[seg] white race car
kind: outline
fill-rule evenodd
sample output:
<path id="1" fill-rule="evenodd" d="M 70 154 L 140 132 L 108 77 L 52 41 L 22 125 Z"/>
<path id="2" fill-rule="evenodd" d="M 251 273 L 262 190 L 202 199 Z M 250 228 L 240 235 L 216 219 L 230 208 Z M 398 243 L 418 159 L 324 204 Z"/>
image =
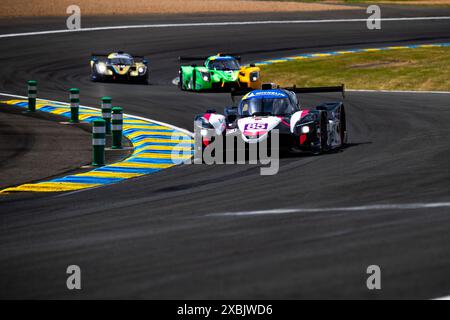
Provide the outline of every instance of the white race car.
<path id="1" fill-rule="evenodd" d="M 232 92 L 232 97 L 243 96 L 236 106 L 225 108 L 223 116 L 214 110 L 209 110 L 205 113 L 195 117 L 194 125 L 202 140 L 201 151 L 219 136 L 226 138 L 232 135 L 237 135 L 247 144 L 260 143 L 270 138 L 272 130 L 278 129 L 280 150 L 285 150 L 293 152 L 308 152 L 316 154 L 343 147 L 347 140 L 346 118 L 343 101 L 324 103 L 317 106 L 313 109 L 303 109 L 300 104 L 297 95 L 302 93 L 341 92 L 344 97 L 344 86 L 332 87 L 300 88 L 279 88 L 272 84 L 264 84 L 262 90 L 254 90 L 246 93 L 240 92 Z"/>

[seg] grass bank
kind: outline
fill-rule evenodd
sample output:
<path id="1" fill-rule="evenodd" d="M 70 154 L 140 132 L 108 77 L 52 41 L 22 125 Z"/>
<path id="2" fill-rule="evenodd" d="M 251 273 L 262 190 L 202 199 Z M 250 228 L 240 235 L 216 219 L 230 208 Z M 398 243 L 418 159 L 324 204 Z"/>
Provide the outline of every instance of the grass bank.
<path id="1" fill-rule="evenodd" d="M 80 7 L 82 16 L 95 15 L 93 16 L 106 15 L 173 14 L 187 14 L 200 13 L 204 14 L 215 13 L 225 13 L 268 12 L 291 12 L 314 11 L 343 10 L 361 10 L 361 7 L 344 6 L 335 4 L 317 3 L 312 2 L 306 3 L 293 1 L 291 2 L 269 1 L 245 0 L 225 0 L 221 1 L 203 0 L 166 0 L 162 1 L 156 0 L 129 0 L 125 1 L 121 0 L 79 0 L 75 1 L 71 0 L 0 0 L 0 17 L 29 17 L 52 16 L 67 16 L 66 10 L 68 6 L 75 4 Z"/>
<path id="2" fill-rule="evenodd" d="M 277 0 L 275 1 L 288 2 L 293 2 L 316 3 L 340 4 L 390 4 L 411 5 L 417 5 L 450 6 L 450 0 Z M 268 1 L 266 0 L 258 0 L 261 1 Z"/>
<path id="3" fill-rule="evenodd" d="M 450 47 L 436 48 L 404 49 L 357 53 L 350 53 L 342 55 L 319 58 L 302 59 L 288 62 L 278 63 L 262 67 L 262 77 L 264 82 L 273 82 L 285 86 L 295 85 L 300 86 L 321 86 L 345 84 L 347 88 L 356 89 L 395 90 L 415 90 L 450 91 Z"/>

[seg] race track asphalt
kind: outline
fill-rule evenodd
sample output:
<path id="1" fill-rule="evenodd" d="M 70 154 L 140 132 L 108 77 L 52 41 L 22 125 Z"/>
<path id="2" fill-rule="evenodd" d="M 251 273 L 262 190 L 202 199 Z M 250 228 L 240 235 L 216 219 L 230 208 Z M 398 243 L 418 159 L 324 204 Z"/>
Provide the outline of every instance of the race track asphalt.
<path id="1" fill-rule="evenodd" d="M 282 158 L 278 175 L 261 176 L 257 165 L 184 165 L 118 184 L 87 191 L 63 194 L 20 194 L 0 197 L 0 298 L 370 298 L 433 298 L 450 294 L 450 232 L 450 207 L 404 209 L 400 204 L 450 202 L 448 128 L 450 117 L 449 95 L 349 92 L 345 100 L 349 124 L 350 146 L 341 152 L 315 157 L 303 156 Z M 100 96 L 109 95 L 129 113 L 167 122 L 191 130 L 194 115 L 214 106 L 219 110 L 230 102 L 228 94 L 197 94 L 181 92 L 170 83 L 177 73 L 177 56 L 228 51 L 241 52 L 246 62 L 298 53 L 416 43 L 449 42 L 450 21 L 384 22 L 381 31 L 368 31 L 364 23 L 352 23 L 147 29 L 104 31 L 2 39 L 0 92 L 23 94 L 25 81 L 31 78 L 38 80 L 40 97 L 65 101 L 69 87 L 80 87 L 82 104 L 97 105 Z M 151 67 L 151 85 L 93 84 L 88 79 L 88 57 L 91 52 L 119 50 L 148 55 Z M 396 205 L 378 210 L 355 209 L 240 216 L 220 216 L 215 213 L 292 208 L 335 208 L 376 205 Z M 66 290 L 66 267 L 74 263 L 82 268 L 82 291 Z M 366 287 L 366 267 L 375 264 L 382 269 L 382 291 L 369 291 Z M 450 15 L 449 9 L 403 10 L 385 9 L 392 16 Z M 305 105 L 338 98 L 334 95 L 313 95 L 303 97 Z M 38 24 L 41 30 L 62 28 L 53 17 Z M 295 15 L 248 17 L 244 20 L 291 18 Z M 121 25 L 117 18 L 103 18 L 102 23 Z M 348 17 L 349 13 L 330 12 L 329 17 Z M 296 14 L 296 18 L 314 19 L 314 14 Z M 17 30 L 9 23 L 8 32 L 23 30 L 19 20 Z M 225 21 L 243 17 L 220 17 Z M 352 17 L 363 17 L 364 13 L 353 13 Z M 134 18 L 123 18 L 128 25 Z M 177 19 L 195 21 L 195 17 Z M 202 16 L 196 18 L 204 21 L 210 18 Z"/>

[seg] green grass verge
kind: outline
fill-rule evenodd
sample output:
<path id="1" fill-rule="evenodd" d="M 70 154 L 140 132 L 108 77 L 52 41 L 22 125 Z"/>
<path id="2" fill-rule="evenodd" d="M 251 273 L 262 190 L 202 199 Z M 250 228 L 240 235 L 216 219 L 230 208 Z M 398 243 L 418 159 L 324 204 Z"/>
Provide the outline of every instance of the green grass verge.
<path id="1" fill-rule="evenodd" d="M 362 53 L 351 53 L 335 56 L 305 59 L 269 65 L 261 67 L 263 82 L 273 82 L 285 87 L 295 84 L 299 86 L 323 86 L 345 84 L 347 88 L 356 89 L 395 90 L 417 90 L 450 91 L 450 48 L 441 48 L 400 49 Z"/>

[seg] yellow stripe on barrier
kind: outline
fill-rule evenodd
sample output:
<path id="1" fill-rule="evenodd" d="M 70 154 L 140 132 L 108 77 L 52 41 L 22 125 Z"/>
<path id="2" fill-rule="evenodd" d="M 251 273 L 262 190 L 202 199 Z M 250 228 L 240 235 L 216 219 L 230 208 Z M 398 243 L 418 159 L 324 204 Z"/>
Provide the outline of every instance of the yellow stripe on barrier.
<path id="1" fill-rule="evenodd" d="M 169 143 L 171 142 L 175 144 L 178 143 L 193 143 L 195 142 L 191 139 L 172 139 L 154 138 L 145 138 L 133 144 L 135 146 L 133 147 L 138 147 L 143 144 L 151 142 L 156 143 Z"/>
<path id="2" fill-rule="evenodd" d="M 436 45 L 430 44 L 428 45 L 420 45 L 417 47 L 422 48 L 430 48 L 437 47 L 441 47 L 440 45 Z"/>
<path id="3" fill-rule="evenodd" d="M 313 57 L 327 57 L 331 56 L 331 54 L 325 53 L 318 53 L 316 54 L 312 54 Z"/>
<path id="4" fill-rule="evenodd" d="M 335 53 L 340 54 L 351 54 L 356 52 L 350 51 L 338 51 Z"/>
<path id="5" fill-rule="evenodd" d="M 9 105 L 14 105 L 18 103 L 26 102 L 27 101 L 22 99 L 20 100 L 14 99 L 12 100 L 7 100 L 1 101 L 1 103 Z"/>
<path id="6" fill-rule="evenodd" d="M 147 151 L 156 150 L 166 150 L 185 151 L 189 151 L 193 149 L 191 147 L 181 146 L 165 146 L 151 145 L 153 146 L 148 146 L 141 149 L 138 151 L 143 151 L 143 150 Z"/>
<path id="7" fill-rule="evenodd" d="M 29 184 L 25 184 L 15 187 L 3 189 L 0 193 L 5 193 L 5 194 L 13 192 L 56 192 L 73 191 L 78 190 L 95 187 L 101 184 L 84 184 L 80 183 L 60 182 L 41 182 L 43 183 Z"/>
<path id="8" fill-rule="evenodd" d="M 132 157 L 134 158 L 132 159 L 145 159 L 149 158 L 168 159 L 181 159 L 186 160 L 191 158 L 192 157 L 189 153 L 189 155 L 180 155 L 176 153 L 172 154 L 151 153 L 150 153 L 143 153 Z"/>
<path id="9" fill-rule="evenodd" d="M 108 166 L 111 167 L 122 167 L 141 168 L 160 169 L 168 168 L 174 166 L 174 164 L 151 164 L 147 163 L 129 162 L 122 162 L 111 165 Z"/>
<path id="10" fill-rule="evenodd" d="M 70 108 L 58 108 L 56 109 L 51 111 L 51 113 L 60 115 L 61 114 L 66 112 L 70 112 Z"/>
<path id="11" fill-rule="evenodd" d="M 101 117 L 101 115 L 99 114 L 93 115 L 79 114 L 79 118 L 80 120 L 84 120 L 86 119 L 95 116 L 93 117 L 97 116 L 95 117 Z"/>
<path id="12" fill-rule="evenodd" d="M 41 109 L 43 107 L 47 106 L 48 104 L 40 102 L 36 102 L 36 109 Z"/>
<path id="13" fill-rule="evenodd" d="M 405 49 L 409 49 L 409 47 L 405 46 L 391 46 L 393 47 L 389 47 L 386 49 L 393 50 L 398 50 Z"/>
<path id="14" fill-rule="evenodd" d="M 164 129 L 162 130 L 168 129 L 169 131 L 169 128 L 162 126 L 157 126 L 147 125 L 141 126 L 133 125 L 123 124 L 123 128 L 124 130 L 133 129 L 137 129 L 141 130 L 145 129 L 152 130 L 157 130 Z"/>
<path id="15" fill-rule="evenodd" d="M 128 123 L 144 124 L 150 123 L 147 121 L 137 119 L 133 119 L 125 117 L 124 116 L 124 121 L 126 121 Z"/>
<path id="16" fill-rule="evenodd" d="M 176 132 L 166 132 L 148 131 L 138 131 L 140 132 L 135 132 L 130 134 L 126 134 L 127 138 L 132 139 L 138 136 L 145 135 L 152 135 L 171 136 L 176 136 L 180 137 L 182 136 L 186 136 L 185 134 Z"/>
<path id="17" fill-rule="evenodd" d="M 371 48 L 367 49 L 363 49 L 362 51 L 367 52 L 374 52 L 381 51 L 381 49 L 375 48 Z"/>
<path id="18" fill-rule="evenodd" d="M 80 177 L 87 177 L 108 178 L 121 178 L 126 179 L 136 177 L 143 175 L 142 173 L 126 173 L 116 172 L 96 171 L 92 171 L 90 172 L 84 173 L 75 175 L 75 176 Z"/>

